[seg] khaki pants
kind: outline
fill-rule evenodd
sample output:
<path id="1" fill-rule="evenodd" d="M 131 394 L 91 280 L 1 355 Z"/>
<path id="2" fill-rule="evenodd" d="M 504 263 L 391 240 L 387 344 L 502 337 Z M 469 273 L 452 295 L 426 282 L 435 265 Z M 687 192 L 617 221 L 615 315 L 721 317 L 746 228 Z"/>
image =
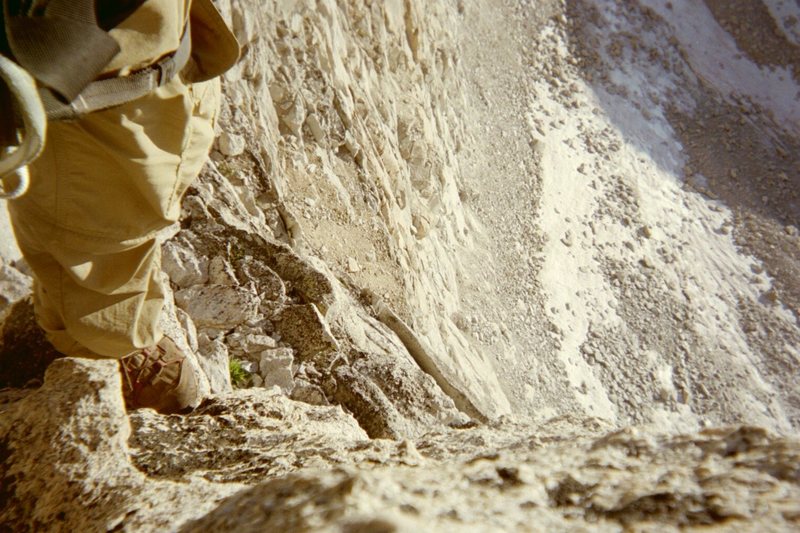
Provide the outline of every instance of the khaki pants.
<path id="1" fill-rule="evenodd" d="M 11 218 L 21 251 L 36 276 L 34 300 L 38 321 L 57 350 L 67 355 L 120 358 L 140 348 L 155 344 L 162 336 L 158 325 L 163 303 L 160 262 L 160 246 L 155 233 L 179 219 L 181 197 L 202 168 L 211 145 L 219 97 L 218 79 L 189 86 L 177 78 L 144 98 L 70 122 L 50 123 L 44 153 L 31 167 L 31 188 L 25 196 L 10 203 Z"/>

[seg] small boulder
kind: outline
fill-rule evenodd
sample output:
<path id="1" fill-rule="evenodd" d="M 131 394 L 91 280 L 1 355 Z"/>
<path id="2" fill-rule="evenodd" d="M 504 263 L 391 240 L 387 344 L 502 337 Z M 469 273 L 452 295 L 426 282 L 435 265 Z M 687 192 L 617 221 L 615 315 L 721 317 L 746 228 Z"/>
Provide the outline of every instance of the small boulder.
<path id="1" fill-rule="evenodd" d="M 187 312 L 197 326 L 203 328 L 231 329 L 239 325 L 256 319 L 258 314 L 259 298 L 252 292 L 246 288 L 221 285 L 206 285 L 204 286 L 195 286 L 180 290 L 175 293 L 175 301 L 178 306 Z"/>
<path id="2" fill-rule="evenodd" d="M 218 144 L 219 151 L 225 156 L 232 157 L 240 155 L 244 152 L 246 145 L 244 137 L 240 135 L 227 132 L 223 132 L 219 137 Z"/>
<path id="3" fill-rule="evenodd" d="M 278 348 L 276 349 L 264 350 L 261 355 L 260 368 L 260 373 L 263 379 L 263 386 L 268 388 L 274 386 L 278 386 L 284 394 L 289 395 L 294 388 L 293 368 L 294 358 L 292 350 L 288 348 Z"/>

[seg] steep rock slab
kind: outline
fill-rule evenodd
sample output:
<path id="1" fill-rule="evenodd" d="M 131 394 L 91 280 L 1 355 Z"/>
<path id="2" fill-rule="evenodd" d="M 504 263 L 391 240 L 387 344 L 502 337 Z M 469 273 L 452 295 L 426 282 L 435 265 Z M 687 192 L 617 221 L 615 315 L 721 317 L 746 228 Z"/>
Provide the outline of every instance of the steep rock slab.
<path id="1" fill-rule="evenodd" d="M 324 395 L 326 402 L 340 404 L 352 413 L 372 438 L 398 438 L 418 436 L 437 426 L 464 423 L 467 418 L 429 375 L 424 372 L 392 330 L 375 318 L 368 302 L 362 303 L 347 279 L 339 279 L 323 261 L 295 250 L 276 236 L 276 231 L 257 217 L 252 216 L 230 180 L 213 165 L 204 174 L 185 202 L 187 211 L 183 229 L 165 246 L 172 255 L 203 258 L 208 265 L 208 274 L 195 276 L 192 283 L 181 268 L 168 268 L 177 287 L 176 301 L 198 329 L 202 357 L 210 357 L 208 347 L 223 344 L 240 353 L 242 335 L 269 337 L 277 347 L 291 350 L 294 356 L 293 373 L 313 367 L 309 383 Z M 259 365 L 263 353 L 243 355 Z M 227 294 L 247 296 L 247 301 L 221 297 Z M 222 265 L 214 275 L 213 264 Z"/>
<path id="2" fill-rule="evenodd" d="M 452 321 L 461 309 L 458 279 L 461 274 L 458 250 L 474 246 L 463 206 L 460 172 L 455 156 L 465 142 L 461 120 L 462 90 L 453 27 L 460 22 L 456 5 L 395 1 L 371 4 L 358 0 L 343 2 L 261 2 L 256 9 L 251 1 L 234 0 L 220 3 L 231 15 L 236 33 L 248 50 L 241 64 L 226 76 L 226 99 L 219 118 L 224 133 L 214 157 L 227 185 L 212 188 L 227 202 L 235 197 L 247 219 L 233 220 L 227 210 L 218 212 L 227 223 L 244 230 L 259 225 L 303 254 L 321 257 L 336 275 L 381 296 L 428 347 L 439 375 L 473 405 L 480 417 L 493 418 L 509 412 L 510 407 L 491 364 Z M 244 138 L 244 150 L 230 150 L 229 137 Z"/>

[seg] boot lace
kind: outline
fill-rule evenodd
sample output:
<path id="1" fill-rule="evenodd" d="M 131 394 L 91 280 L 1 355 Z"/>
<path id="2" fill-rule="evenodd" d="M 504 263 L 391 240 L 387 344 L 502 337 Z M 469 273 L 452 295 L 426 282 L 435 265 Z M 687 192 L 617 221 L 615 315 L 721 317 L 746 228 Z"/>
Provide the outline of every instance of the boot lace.
<path id="1" fill-rule="evenodd" d="M 131 391 L 131 394 L 134 398 L 145 386 L 153 384 L 170 365 L 181 365 L 184 358 L 180 357 L 170 361 L 166 361 L 166 350 L 158 344 L 152 348 L 144 348 L 140 352 L 144 357 L 141 364 L 137 364 L 135 355 L 127 357 L 121 360 L 122 372 L 126 385 L 127 390 Z"/>

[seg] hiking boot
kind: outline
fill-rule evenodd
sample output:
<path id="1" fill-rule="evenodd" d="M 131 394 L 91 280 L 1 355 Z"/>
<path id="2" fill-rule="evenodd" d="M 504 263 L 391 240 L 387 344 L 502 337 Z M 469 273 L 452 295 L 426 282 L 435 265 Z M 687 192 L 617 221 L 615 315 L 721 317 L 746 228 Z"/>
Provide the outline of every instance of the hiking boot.
<path id="1" fill-rule="evenodd" d="M 163 414 L 172 414 L 189 410 L 198 403 L 198 387 L 195 375 L 183 353 L 169 337 L 163 337 L 156 346 L 140 350 L 120 360 L 124 396 L 127 408 L 131 410 L 145 407 L 152 408 Z"/>

